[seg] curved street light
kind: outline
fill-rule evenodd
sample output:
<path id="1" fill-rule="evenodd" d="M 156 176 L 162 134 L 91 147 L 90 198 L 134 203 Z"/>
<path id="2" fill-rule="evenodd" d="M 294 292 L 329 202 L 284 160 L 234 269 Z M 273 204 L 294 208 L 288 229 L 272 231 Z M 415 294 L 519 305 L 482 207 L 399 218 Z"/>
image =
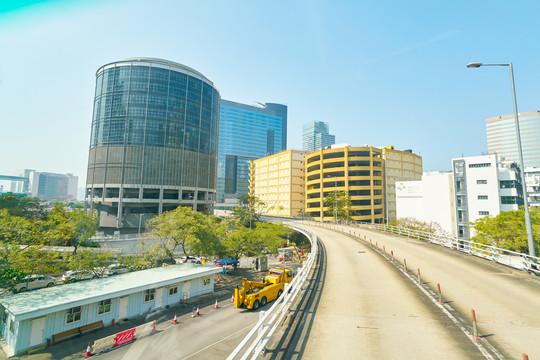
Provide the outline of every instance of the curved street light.
<path id="1" fill-rule="evenodd" d="M 478 68 L 484 66 L 508 66 L 510 71 L 511 84 L 513 99 L 516 134 L 518 149 L 519 160 L 521 169 L 520 173 L 521 177 L 523 196 L 524 201 L 525 219 L 528 243 L 529 253 L 531 257 L 536 257 L 535 252 L 533 232 L 529 210 L 525 177 L 525 172 L 522 149 L 520 132 L 518 114 L 516 97 L 514 80 L 512 63 L 502 64 L 484 64 L 480 62 L 472 62 L 467 65 L 468 68 Z"/>

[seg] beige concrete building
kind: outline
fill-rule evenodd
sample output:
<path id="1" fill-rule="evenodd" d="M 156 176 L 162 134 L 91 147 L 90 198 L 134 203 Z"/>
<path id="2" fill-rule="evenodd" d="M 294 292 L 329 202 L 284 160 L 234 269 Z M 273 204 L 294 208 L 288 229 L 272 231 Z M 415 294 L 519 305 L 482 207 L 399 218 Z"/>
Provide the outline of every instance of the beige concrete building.
<path id="1" fill-rule="evenodd" d="M 305 156 L 310 152 L 295 150 L 286 150 L 279 153 L 255 160 L 251 162 L 250 181 L 250 195 L 255 196 L 266 205 L 260 210 L 263 215 L 290 217 L 295 217 L 301 215 L 304 209 L 305 164 Z"/>
<path id="2" fill-rule="evenodd" d="M 382 156 L 384 160 L 383 179 L 385 186 L 384 196 L 385 218 L 388 221 L 396 220 L 396 191 L 395 187 L 396 181 L 415 180 L 421 180 L 423 175 L 422 166 L 422 157 L 418 155 L 413 154 L 411 150 L 407 150 L 403 151 L 399 150 L 395 150 L 393 146 L 382 148 Z"/>

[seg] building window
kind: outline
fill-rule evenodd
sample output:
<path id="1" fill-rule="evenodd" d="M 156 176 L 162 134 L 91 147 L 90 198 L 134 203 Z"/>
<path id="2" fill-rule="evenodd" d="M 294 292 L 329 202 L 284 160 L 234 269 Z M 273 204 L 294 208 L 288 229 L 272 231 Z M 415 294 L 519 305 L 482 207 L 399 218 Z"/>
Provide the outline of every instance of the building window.
<path id="1" fill-rule="evenodd" d="M 502 196 L 501 199 L 501 204 L 518 204 L 517 197 L 515 196 Z"/>
<path id="2" fill-rule="evenodd" d="M 479 184 L 487 184 L 487 180 L 477 180 L 476 183 Z"/>
<path id="3" fill-rule="evenodd" d="M 489 216 L 489 211 L 479 211 L 479 215 L 482 216 Z"/>
<path id="4" fill-rule="evenodd" d="M 148 302 L 154 300 L 155 293 L 155 289 L 148 289 L 150 290 L 146 290 L 144 294 L 144 302 Z"/>
<path id="5" fill-rule="evenodd" d="M 203 285 L 210 285 L 210 278 L 206 278 L 204 279 L 203 280 Z"/>
<path id="6" fill-rule="evenodd" d="M 104 300 L 99 303 L 98 306 L 98 315 L 99 315 L 111 312 L 111 301 L 109 298 L 108 300 Z"/>
<path id="7" fill-rule="evenodd" d="M 169 296 L 170 296 L 174 295 L 178 293 L 178 286 L 173 287 L 169 288 Z"/>
<path id="8" fill-rule="evenodd" d="M 12 318 L 11 317 L 10 322 L 9 329 L 11 333 L 14 333 L 14 319 Z"/>
<path id="9" fill-rule="evenodd" d="M 490 167 L 491 165 L 491 163 L 479 163 L 477 164 L 469 164 L 469 168 L 475 168 Z"/>
<path id="10" fill-rule="evenodd" d="M 478 195 L 478 200 L 487 200 L 488 198 L 488 196 L 486 195 Z"/>
<path id="11" fill-rule="evenodd" d="M 500 183 L 500 187 L 501 189 L 516 188 L 516 181 L 514 180 L 502 180 L 498 183 Z"/>
<path id="12" fill-rule="evenodd" d="M 81 307 L 75 307 L 70 309 L 69 308 L 66 319 L 66 324 L 72 323 L 78 321 L 80 321 L 81 317 Z"/>

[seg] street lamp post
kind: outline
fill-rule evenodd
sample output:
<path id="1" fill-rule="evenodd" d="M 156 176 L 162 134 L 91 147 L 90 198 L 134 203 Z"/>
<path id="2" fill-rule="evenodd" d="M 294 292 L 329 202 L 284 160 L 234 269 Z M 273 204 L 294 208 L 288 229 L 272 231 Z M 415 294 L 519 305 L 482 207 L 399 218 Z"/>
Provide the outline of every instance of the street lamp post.
<path id="1" fill-rule="evenodd" d="M 524 200 L 525 220 L 528 242 L 529 253 L 532 258 L 536 256 L 535 252 L 533 232 L 532 227 L 528 204 L 525 176 L 525 172 L 522 149 L 518 114 L 517 105 L 512 63 L 504 64 L 485 64 L 478 62 L 472 62 L 467 65 L 468 68 L 478 68 L 482 66 L 508 66 L 510 71 L 510 77 L 512 90 L 514 111 L 516 134 L 518 149 L 519 160 L 521 169 L 521 177 L 523 196 Z"/>
<path id="2" fill-rule="evenodd" d="M 139 216 L 139 221 L 138 232 L 139 237 L 140 235 L 141 230 L 142 216 L 145 214 L 140 213 Z"/>

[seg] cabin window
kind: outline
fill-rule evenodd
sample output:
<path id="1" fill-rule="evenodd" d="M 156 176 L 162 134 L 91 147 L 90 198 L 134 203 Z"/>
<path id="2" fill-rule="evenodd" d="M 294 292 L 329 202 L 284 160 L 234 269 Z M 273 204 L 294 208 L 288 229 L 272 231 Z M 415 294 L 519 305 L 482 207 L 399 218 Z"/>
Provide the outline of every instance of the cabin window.
<path id="1" fill-rule="evenodd" d="M 99 303 L 98 306 L 98 315 L 99 315 L 111 312 L 111 301 L 109 298 L 108 300 L 104 300 Z"/>
<path id="2" fill-rule="evenodd" d="M 81 317 L 81 307 L 76 307 L 69 309 L 67 314 L 66 321 L 67 324 L 72 323 L 78 321 L 80 321 Z"/>

